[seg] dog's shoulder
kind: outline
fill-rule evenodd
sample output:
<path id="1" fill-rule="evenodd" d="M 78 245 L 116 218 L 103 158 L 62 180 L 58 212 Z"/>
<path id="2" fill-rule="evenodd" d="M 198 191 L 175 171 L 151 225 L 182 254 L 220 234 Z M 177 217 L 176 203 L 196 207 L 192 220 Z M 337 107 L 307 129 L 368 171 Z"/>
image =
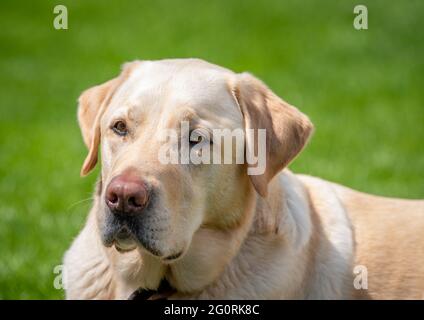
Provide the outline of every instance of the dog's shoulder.
<path id="1" fill-rule="evenodd" d="M 314 265 L 315 270 L 313 274 L 318 275 L 313 281 L 308 297 L 313 299 L 320 298 L 326 299 L 331 298 L 349 298 L 349 294 L 353 279 L 352 274 L 353 270 L 355 245 L 353 229 L 347 212 L 336 191 L 332 183 L 319 178 L 300 174 L 296 175 L 307 191 L 314 224 L 314 235 L 318 243 L 315 247 L 316 255 L 316 259 Z"/>

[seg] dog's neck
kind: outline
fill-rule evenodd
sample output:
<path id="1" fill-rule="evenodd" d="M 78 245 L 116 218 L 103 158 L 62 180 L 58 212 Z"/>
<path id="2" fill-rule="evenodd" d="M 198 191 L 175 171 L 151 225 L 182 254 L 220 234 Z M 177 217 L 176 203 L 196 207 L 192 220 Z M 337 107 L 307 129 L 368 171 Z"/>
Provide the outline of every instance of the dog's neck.
<path id="1" fill-rule="evenodd" d="M 194 235 L 191 246 L 185 256 L 171 264 L 164 264 L 158 259 L 140 251 L 135 253 L 117 257 L 116 253 L 111 257 L 124 279 L 124 288 L 118 288 L 119 294 L 122 298 L 127 297 L 139 287 L 153 289 L 158 287 L 163 279 L 168 280 L 172 287 L 176 289 L 179 296 L 208 298 L 216 296 L 231 296 L 231 283 L 239 283 L 250 278 L 259 272 L 267 272 L 268 263 L 264 263 L 268 258 L 267 253 L 271 255 L 276 246 L 285 247 L 284 243 L 290 242 L 290 250 L 302 250 L 309 240 L 311 231 L 311 224 L 307 196 L 302 186 L 295 176 L 286 170 L 269 185 L 269 196 L 265 200 L 258 195 L 249 198 L 253 200 L 245 205 L 243 221 L 234 228 L 224 229 L 201 227 Z M 246 264 L 242 261 L 258 261 L 254 267 Z M 247 288 L 247 292 L 256 288 Z M 264 261 L 257 260 L 260 256 Z M 229 290 L 225 294 L 222 290 Z M 225 287 L 219 284 L 226 283 Z M 289 190 L 284 186 L 290 186 Z M 261 266 L 262 270 L 257 269 Z"/>
<path id="2" fill-rule="evenodd" d="M 285 170 L 270 183 L 266 200 L 258 195 L 255 199 L 255 205 L 251 221 L 248 225 L 248 231 L 244 236 L 238 250 L 225 266 L 215 281 L 193 297 L 204 299 L 215 299 L 225 297 L 231 299 L 235 299 L 256 297 L 264 299 L 275 298 L 281 298 L 280 292 L 271 290 L 278 284 L 287 287 L 281 291 L 287 294 L 286 298 L 295 298 L 303 294 L 297 290 L 302 287 L 307 271 L 293 266 L 306 265 L 299 263 L 299 259 L 307 259 L 312 233 L 312 225 L 308 194 L 301 182 L 289 170 Z M 282 250 L 281 254 L 276 254 L 276 250 Z M 271 274 L 275 274 L 279 278 L 273 278 Z M 256 286 L 259 282 L 262 286 Z"/>

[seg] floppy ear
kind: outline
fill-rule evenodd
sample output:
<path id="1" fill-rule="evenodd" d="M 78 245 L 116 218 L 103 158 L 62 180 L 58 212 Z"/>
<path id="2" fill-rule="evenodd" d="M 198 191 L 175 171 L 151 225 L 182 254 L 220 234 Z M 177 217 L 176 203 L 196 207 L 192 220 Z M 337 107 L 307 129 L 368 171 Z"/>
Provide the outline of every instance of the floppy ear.
<path id="1" fill-rule="evenodd" d="M 96 165 L 98 157 L 98 150 L 100 142 L 100 120 L 113 95 L 117 89 L 129 75 L 131 68 L 136 62 L 124 64 L 123 70 L 119 76 L 103 84 L 95 86 L 84 91 L 80 96 L 78 100 L 79 104 L 78 109 L 78 120 L 82 134 L 83 139 L 89 151 L 81 170 L 81 176 L 87 175 Z"/>
<path id="2" fill-rule="evenodd" d="M 266 85 L 256 78 L 247 73 L 236 75 L 236 82 L 233 89 L 234 95 L 240 107 L 244 117 L 245 129 L 262 129 L 266 129 L 266 165 L 264 173 L 259 175 L 250 175 L 250 178 L 256 190 L 261 196 L 266 197 L 268 183 L 274 176 L 290 163 L 303 148 L 307 142 L 313 130 L 313 126 L 308 117 L 273 93 Z M 246 152 L 252 152 L 258 144 L 253 141 L 246 136 Z"/>

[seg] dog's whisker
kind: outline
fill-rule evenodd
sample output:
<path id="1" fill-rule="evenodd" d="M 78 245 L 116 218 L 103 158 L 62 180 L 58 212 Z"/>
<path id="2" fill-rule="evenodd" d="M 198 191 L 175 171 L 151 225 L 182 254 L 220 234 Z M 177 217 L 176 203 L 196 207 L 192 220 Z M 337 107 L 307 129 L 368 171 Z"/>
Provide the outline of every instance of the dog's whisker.
<path id="1" fill-rule="evenodd" d="M 76 206 L 80 205 L 80 204 L 88 202 L 86 201 L 90 201 L 94 200 L 94 197 L 88 197 L 90 198 L 83 199 L 76 202 L 70 205 L 66 210 L 66 211 L 70 211 L 72 209 Z"/>

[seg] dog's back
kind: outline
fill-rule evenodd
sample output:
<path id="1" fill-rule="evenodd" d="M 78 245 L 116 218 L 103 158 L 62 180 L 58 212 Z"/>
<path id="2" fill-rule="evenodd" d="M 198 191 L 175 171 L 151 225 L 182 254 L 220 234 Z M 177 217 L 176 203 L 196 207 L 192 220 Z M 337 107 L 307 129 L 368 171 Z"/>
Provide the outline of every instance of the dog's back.
<path id="1" fill-rule="evenodd" d="M 391 299 L 422 299 L 424 295 L 424 200 L 409 200 L 381 197 L 358 192 L 335 184 L 335 189 L 342 202 L 349 214 L 354 230 L 356 245 L 356 265 L 361 265 L 366 268 L 368 279 L 368 290 L 356 290 L 354 296 L 358 298 Z"/>

